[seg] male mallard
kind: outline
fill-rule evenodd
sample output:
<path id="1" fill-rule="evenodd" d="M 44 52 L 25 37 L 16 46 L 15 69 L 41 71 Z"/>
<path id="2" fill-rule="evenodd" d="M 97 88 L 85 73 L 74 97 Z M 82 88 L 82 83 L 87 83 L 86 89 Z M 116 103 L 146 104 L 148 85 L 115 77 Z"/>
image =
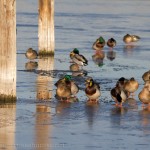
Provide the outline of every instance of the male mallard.
<path id="1" fill-rule="evenodd" d="M 87 60 L 83 55 L 79 54 L 79 51 L 76 47 L 70 54 L 70 58 L 71 58 L 73 62 L 81 66 L 85 66 L 88 65 L 88 61 Z"/>
<path id="2" fill-rule="evenodd" d="M 125 91 L 129 92 L 129 96 L 130 94 L 131 92 L 133 97 L 135 91 L 138 89 L 139 85 L 139 84 L 133 77 L 125 83 L 124 87 Z"/>
<path id="3" fill-rule="evenodd" d="M 32 59 L 36 59 L 38 57 L 38 53 L 34 50 L 31 48 L 30 48 L 26 51 L 25 55 L 27 58 L 31 60 Z"/>
<path id="4" fill-rule="evenodd" d="M 92 48 L 95 50 L 102 50 L 105 45 L 105 41 L 103 37 L 101 35 L 93 44 Z"/>
<path id="5" fill-rule="evenodd" d="M 127 98 L 127 96 L 125 92 L 124 93 L 124 89 L 123 91 L 117 84 L 116 87 L 112 88 L 110 92 L 111 96 L 112 97 L 116 104 L 116 106 L 122 106 L 123 102 L 125 102 Z"/>
<path id="6" fill-rule="evenodd" d="M 98 101 L 98 99 L 101 95 L 100 88 L 99 84 L 95 82 L 92 78 L 87 78 L 86 81 L 86 85 L 85 92 L 86 96 L 89 98 L 89 102 L 90 101 L 94 102 L 93 101 L 97 103 Z"/>
<path id="7" fill-rule="evenodd" d="M 108 47 L 113 48 L 116 46 L 116 40 L 114 38 L 110 38 L 109 40 L 108 38 L 107 45 Z"/>
<path id="8" fill-rule="evenodd" d="M 148 86 L 144 86 L 144 87 L 141 92 L 140 92 L 138 96 L 140 100 L 143 104 L 143 105 L 146 104 L 150 104 L 150 92 L 148 88 L 146 87 Z"/>
<path id="9" fill-rule="evenodd" d="M 145 82 L 149 80 L 150 80 L 150 70 L 146 72 L 142 75 L 142 78 L 144 81 Z"/>
<path id="10" fill-rule="evenodd" d="M 123 38 L 123 41 L 128 44 L 129 43 L 133 42 L 137 42 L 140 38 L 139 36 L 135 35 L 126 34 Z"/>
<path id="11" fill-rule="evenodd" d="M 63 98 L 67 98 L 68 101 L 70 97 L 76 97 L 74 96 L 78 93 L 79 89 L 79 88 L 76 83 L 72 80 L 71 81 L 71 76 L 69 75 L 65 75 L 63 78 L 58 80 L 55 84 L 55 85 L 57 88 L 56 93 L 59 97 Z"/>

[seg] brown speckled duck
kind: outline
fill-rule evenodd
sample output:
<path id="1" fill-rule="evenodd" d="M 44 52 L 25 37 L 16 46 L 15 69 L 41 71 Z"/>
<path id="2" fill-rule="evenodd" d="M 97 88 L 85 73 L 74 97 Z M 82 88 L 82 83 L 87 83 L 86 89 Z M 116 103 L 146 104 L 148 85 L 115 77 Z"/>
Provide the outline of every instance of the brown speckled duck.
<path id="1" fill-rule="evenodd" d="M 86 82 L 85 95 L 86 93 L 86 96 L 90 99 L 88 101 L 97 103 L 99 98 L 101 95 L 100 88 L 99 84 L 94 81 L 90 76 L 89 78 L 87 78 L 85 82 Z"/>
<path id="2" fill-rule="evenodd" d="M 95 50 L 102 50 L 105 45 L 105 41 L 103 37 L 101 35 L 93 44 L 92 48 Z"/>
<path id="3" fill-rule="evenodd" d="M 26 52 L 25 54 L 26 58 L 31 59 L 29 60 L 36 59 L 38 57 L 38 53 L 34 50 L 31 48 L 29 48 Z"/>
<path id="4" fill-rule="evenodd" d="M 115 47 L 116 45 L 116 40 L 114 38 L 110 38 L 109 40 L 108 38 L 107 45 L 107 46 L 111 48 L 111 49 Z"/>
<path id="5" fill-rule="evenodd" d="M 126 34 L 123 38 L 123 41 L 128 44 L 129 43 L 133 42 L 137 42 L 140 38 L 139 36 L 135 35 Z"/>
<path id="6" fill-rule="evenodd" d="M 127 91 L 129 94 L 129 96 L 132 92 L 132 96 L 134 96 L 134 92 L 138 89 L 139 85 L 139 84 L 133 77 L 125 83 L 124 87 L 125 91 Z"/>
<path id="7" fill-rule="evenodd" d="M 148 71 L 146 71 L 142 76 L 142 78 L 144 81 L 145 82 L 149 80 L 150 80 L 150 70 Z"/>
<path id="8" fill-rule="evenodd" d="M 141 92 L 140 92 L 138 96 L 140 100 L 143 104 L 143 106 L 146 104 L 150 104 L 150 92 L 148 88 L 146 87 L 148 86 L 144 86 L 144 87 Z"/>

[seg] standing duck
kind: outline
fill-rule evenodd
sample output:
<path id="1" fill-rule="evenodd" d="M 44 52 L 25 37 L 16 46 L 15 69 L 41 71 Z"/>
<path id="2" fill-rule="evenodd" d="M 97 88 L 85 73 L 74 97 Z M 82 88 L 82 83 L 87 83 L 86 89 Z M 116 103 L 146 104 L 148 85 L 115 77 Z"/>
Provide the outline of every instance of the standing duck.
<path id="1" fill-rule="evenodd" d="M 150 92 L 148 88 L 146 87 L 148 86 L 144 86 L 144 87 L 141 92 L 140 92 L 138 96 L 140 100 L 143 104 L 143 108 L 145 104 L 150 104 Z"/>
<path id="2" fill-rule="evenodd" d="M 34 50 L 31 48 L 30 48 L 26 51 L 25 55 L 28 59 L 33 60 L 31 59 L 36 59 L 38 57 L 38 53 Z"/>
<path id="3" fill-rule="evenodd" d="M 144 81 L 145 82 L 150 80 L 150 70 L 146 72 L 142 75 L 142 78 Z"/>
<path id="4" fill-rule="evenodd" d="M 79 51 L 76 47 L 70 54 L 70 58 L 71 58 L 73 62 L 81 66 L 85 66 L 88 65 L 88 61 L 83 55 L 79 54 Z"/>
<path id="5" fill-rule="evenodd" d="M 111 48 L 112 50 L 116 45 L 116 40 L 114 38 L 110 38 L 109 40 L 108 38 L 107 45 L 107 46 Z"/>
<path id="6" fill-rule="evenodd" d="M 75 97 L 76 97 L 77 92 L 78 94 L 79 89 L 78 85 L 74 82 L 76 81 L 71 80 L 71 76 L 69 75 L 65 75 L 63 78 L 58 80 L 55 84 L 56 88 L 57 87 L 56 91 L 56 95 L 63 99 L 63 98 L 67 98 L 68 101 L 70 99 L 68 98 Z"/>
<path id="7" fill-rule="evenodd" d="M 123 90 L 117 85 L 115 86 L 117 87 L 112 88 L 110 92 L 111 96 L 115 102 L 116 104 L 116 106 L 121 106 L 122 107 L 123 102 L 125 102 L 127 98 L 127 96 Z"/>
<path id="8" fill-rule="evenodd" d="M 105 45 L 105 41 L 103 37 L 101 35 L 94 43 L 92 47 L 94 50 L 102 50 Z"/>
<path id="9" fill-rule="evenodd" d="M 128 44 L 132 42 L 136 42 L 141 38 L 139 37 L 140 36 L 127 34 L 123 37 L 123 41 Z"/>
<path id="10" fill-rule="evenodd" d="M 90 99 L 88 101 L 92 102 L 96 102 L 97 103 L 98 102 L 98 98 L 101 96 L 100 87 L 98 83 L 97 83 L 90 77 L 91 78 L 87 78 L 85 82 L 86 82 L 85 95 L 86 93 L 86 96 Z"/>
<path id="11" fill-rule="evenodd" d="M 129 94 L 129 96 L 131 92 L 133 97 L 134 96 L 134 92 L 138 89 L 139 85 L 139 84 L 133 77 L 125 83 L 124 87 L 125 91 L 127 91 Z"/>

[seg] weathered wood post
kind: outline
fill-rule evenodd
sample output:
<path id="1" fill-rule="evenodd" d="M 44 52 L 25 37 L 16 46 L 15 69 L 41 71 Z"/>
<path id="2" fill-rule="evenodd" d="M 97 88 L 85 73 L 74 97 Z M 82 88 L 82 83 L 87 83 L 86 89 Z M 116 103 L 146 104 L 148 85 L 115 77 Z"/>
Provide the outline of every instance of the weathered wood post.
<path id="1" fill-rule="evenodd" d="M 55 44 L 54 41 L 54 0 L 39 0 L 39 14 L 38 21 L 39 19 L 38 25 L 39 23 L 38 30 L 38 34 L 39 42 L 38 40 L 39 48 L 39 55 L 43 56 L 54 55 Z"/>
<path id="2" fill-rule="evenodd" d="M 0 102 L 12 102 L 16 101 L 16 0 L 0 0 Z"/>

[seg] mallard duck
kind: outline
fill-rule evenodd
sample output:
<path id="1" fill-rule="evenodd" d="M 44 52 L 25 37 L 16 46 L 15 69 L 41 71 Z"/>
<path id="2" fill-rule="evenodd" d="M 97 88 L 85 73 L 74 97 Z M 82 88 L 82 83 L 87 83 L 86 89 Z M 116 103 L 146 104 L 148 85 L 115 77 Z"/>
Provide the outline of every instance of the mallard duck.
<path id="1" fill-rule="evenodd" d="M 124 87 L 125 91 L 129 92 L 129 96 L 132 92 L 132 97 L 134 94 L 134 92 L 138 89 L 139 85 L 139 84 L 133 77 L 125 83 Z"/>
<path id="2" fill-rule="evenodd" d="M 70 58 L 71 58 L 73 62 L 81 66 L 85 66 L 88 65 L 88 61 L 83 55 L 79 54 L 79 51 L 76 47 L 70 54 Z"/>
<path id="3" fill-rule="evenodd" d="M 98 98 L 101 96 L 100 87 L 98 83 L 97 83 L 90 77 L 91 78 L 87 78 L 85 82 L 86 82 L 85 95 L 86 93 L 86 96 L 90 99 L 87 101 L 96 102 L 97 103 L 98 102 Z"/>
<path id="4" fill-rule="evenodd" d="M 108 38 L 107 45 L 108 47 L 113 48 L 116 46 L 116 40 L 114 38 L 110 38 L 109 40 Z"/>
<path id="5" fill-rule="evenodd" d="M 148 88 L 146 87 L 148 86 L 144 86 L 144 87 L 141 92 L 140 92 L 138 96 L 140 100 L 143 104 L 144 107 L 144 104 L 150 104 L 150 92 Z"/>
<path id="6" fill-rule="evenodd" d="M 119 86 L 115 86 L 117 87 L 112 88 L 110 92 L 111 96 L 115 102 L 116 104 L 116 106 L 122 106 L 123 102 L 125 102 L 127 100 L 127 96 L 125 92 L 124 93 L 124 89 L 123 91 Z"/>
<path id="7" fill-rule="evenodd" d="M 102 50 L 105 45 L 105 41 L 103 37 L 101 35 L 93 44 L 92 48 L 95 50 Z"/>
<path id="8" fill-rule="evenodd" d="M 29 48 L 26 52 L 25 54 L 26 58 L 31 59 L 29 60 L 36 59 L 38 57 L 38 53 L 34 50 L 31 48 Z"/>
<path id="9" fill-rule="evenodd" d="M 128 44 L 129 43 L 133 42 L 137 42 L 140 38 L 139 36 L 135 35 L 126 34 L 123 38 L 123 41 Z"/>
<path id="10" fill-rule="evenodd" d="M 74 82 L 76 81 L 71 80 L 71 76 L 69 75 L 65 75 L 64 77 L 58 80 L 55 84 L 55 85 L 57 88 L 56 93 L 59 97 L 63 98 L 67 98 L 67 100 L 71 97 L 76 97 L 74 96 L 78 93 L 79 89 L 78 85 Z M 70 95 L 67 97 L 65 96 L 69 94 L 70 91 Z M 66 94 L 65 92 L 66 89 Z M 63 94 L 64 92 L 64 96 Z"/>
<path id="11" fill-rule="evenodd" d="M 142 78 L 144 81 L 145 82 L 149 80 L 150 80 L 150 70 L 148 71 L 146 71 L 142 76 Z"/>

